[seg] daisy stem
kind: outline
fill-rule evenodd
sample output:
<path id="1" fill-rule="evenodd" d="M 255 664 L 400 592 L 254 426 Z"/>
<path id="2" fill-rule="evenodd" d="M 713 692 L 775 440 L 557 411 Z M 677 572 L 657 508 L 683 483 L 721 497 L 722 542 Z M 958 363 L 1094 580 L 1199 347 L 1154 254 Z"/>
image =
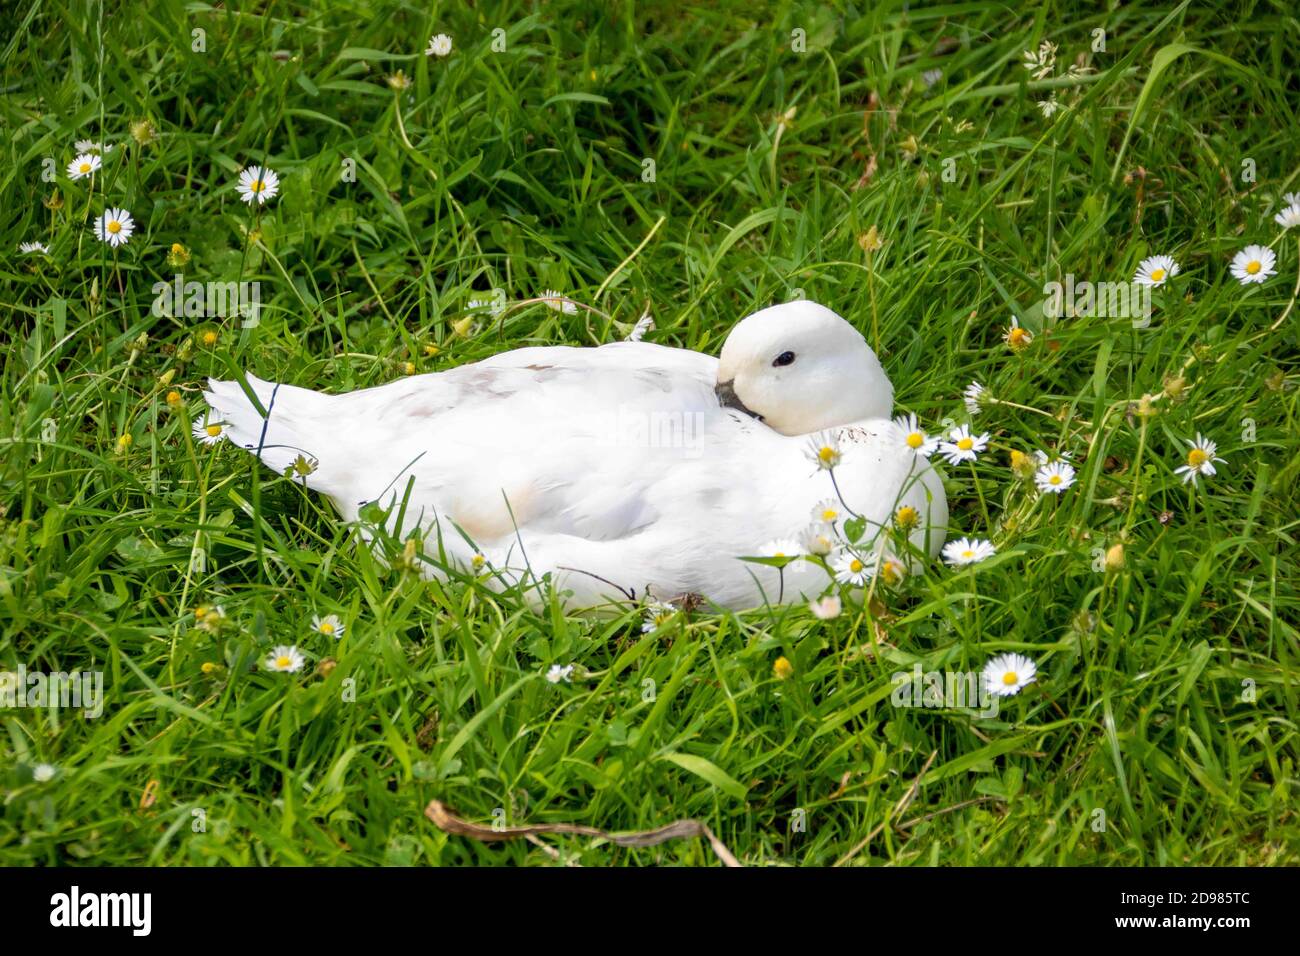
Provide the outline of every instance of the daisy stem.
<path id="1" fill-rule="evenodd" d="M 828 471 L 835 491 L 838 499 L 846 511 L 855 518 L 860 518 L 861 516 L 852 510 L 848 505 L 840 491 L 834 472 L 834 468 L 830 468 Z"/>
<path id="2" fill-rule="evenodd" d="M 981 510 L 985 521 L 985 527 L 991 531 L 993 527 L 987 506 L 973 461 L 968 463 L 972 474 L 972 477 L 981 506 Z"/>
<path id="3" fill-rule="evenodd" d="M 873 252 L 867 252 L 867 279 L 872 315 L 872 321 L 874 349 L 879 356 L 881 348 L 877 306 L 874 283 L 874 256 Z"/>
<path id="4" fill-rule="evenodd" d="M 1292 310 L 1300 293 L 1300 242 L 1297 242 L 1297 276 L 1296 283 L 1291 298 L 1282 314 L 1279 317 L 1269 328 L 1268 332 L 1276 331 L 1286 319 Z"/>

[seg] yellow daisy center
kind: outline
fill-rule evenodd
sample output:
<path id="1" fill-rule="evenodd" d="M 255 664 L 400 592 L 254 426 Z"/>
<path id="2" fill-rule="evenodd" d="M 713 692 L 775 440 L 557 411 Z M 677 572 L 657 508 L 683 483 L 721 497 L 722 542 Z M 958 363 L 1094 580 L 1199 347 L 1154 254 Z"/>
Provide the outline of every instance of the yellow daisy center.
<path id="1" fill-rule="evenodd" d="M 782 551 L 774 551 L 773 557 L 780 559 L 786 558 L 786 554 Z"/>
<path id="2" fill-rule="evenodd" d="M 864 565 L 859 559 L 853 558 L 850 563 L 849 568 L 852 573 L 859 573 L 864 569 Z"/>
<path id="3" fill-rule="evenodd" d="M 1154 282 L 1159 282 L 1163 280 L 1166 274 L 1165 270 L 1161 268 L 1151 270 L 1150 277 Z"/>
<path id="4" fill-rule="evenodd" d="M 1053 474 L 1048 478 L 1049 483 L 1053 485 L 1057 485 L 1061 484 L 1062 480 L 1061 476 L 1058 474 Z"/>
<path id="5" fill-rule="evenodd" d="M 957 441 L 956 445 L 960 450 L 967 451 L 971 450 L 974 443 L 972 438 L 964 437 Z"/>
<path id="6" fill-rule="evenodd" d="M 219 424 L 211 424 L 205 427 L 205 432 L 212 437 L 216 437 L 220 435 L 222 431 L 222 426 Z"/>
<path id="7" fill-rule="evenodd" d="M 264 187 L 264 184 L 262 180 L 255 180 L 251 185 L 251 190 L 256 193 L 262 191 Z"/>
<path id="8" fill-rule="evenodd" d="M 121 222 L 114 220 L 107 223 L 107 228 L 108 232 L 115 234 L 121 231 L 122 227 Z"/>
<path id="9" fill-rule="evenodd" d="M 1020 328 L 1014 328 L 1009 331 L 1008 337 L 1011 344 L 1018 344 L 1022 343 L 1028 338 L 1028 334 L 1027 330 Z"/>
<path id="10" fill-rule="evenodd" d="M 1197 468 L 1203 465 L 1209 459 L 1209 455 L 1203 450 L 1198 448 L 1193 448 L 1188 454 L 1187 459 L 1188 465 L 1193 468 Z"/>
<path id="11" fill-rule="evenodd" d="M 920 448 L 924 443 L 924 438 L 922 434 L 918 432 L 912 432 L 907 436 L 906 441 L 907 444 L 910 448 L 915 449 Z"/>
<path id="12" fill-rule="evenodd" d="M 824 446 L 818 450 L 818 458 L 823 462 L 828 463 L 834 460 L 836 453 L 832 447 L 828 446 Z"/>
<path id="13" fill-rule="evenodd" d="M 893 562 L 885 562 L 882 568 L 882 573 L 886 580 L 891 583 L 900 579 L 901 574 L 897 565 Z"/>
<path id="14" fill-rule="evenodd" d="M 896 514 L 896 518 L 899 523 L 907 524 L 915 521 L 918 515 L 916 509 L 910 506 L 904 506 L 899 508 Z"/>
<path id="15" fill-rule="evenodd" d="M 1018 681 L 1018 676 L 1016 672 L 1012 671 L 1008 671 L 1004 675 L 1002 679 L 1003 684 L 1008 686 L 1016 684 Z"/>
<path id="16" fill-rule="evenodd" d="M 1253 260 L 1246 264 L 1245 270 L 1247 273 L 1253 275 L 1258 273 L 1262 267 L 1259 260 Z"/>
<path id="17" fill-rule="evenodd" d="M 79 167 L 79 172 L 83 173 L 87 173 L 91 171 L 91 164 L 88 162 L 82 162 Z"/>
<path id="18" fill-rule="evenodd" d="M 480 554 L 475 554 L 472 559 L 472 566 L 477 569 L 482 567 L 485 562 L 485 557 Z"/>
<path id="19" fill-rule="evenodd" d="M 332 622 L 324 621 L 319 626 L 319 630 L 322 634 L 329 635 L 335 633 L 335 626 Z"/>
<path id="20" fill-rule="evenodd" d="M 970 549 L 966 549 L 961 552 L 961 557 L 966 559 L 970 559 L 974 557 L 974 552 Z"/>
<path id="21" fill-rule="evenodd" d="M 202 338 L 205 345 L 212 345 L 216 343 L 218 337 L 216 333 L 212 331 L 209 331 L 203 334 Z"/>
<path id="22" fill-rule="evenodd" d="M 288 669 L 292 664 L 292 659 L 286 655 L 282 655 L 276 658 L 275 663 L 276 667 L 280 669 Z"/>
<path id="23" fill-rule="evenodd" d="M 822 519 L 827 522 L 834 521 L 838 516 L 837 511 L 831 508 L 823 509 L 822 515 Z"/>

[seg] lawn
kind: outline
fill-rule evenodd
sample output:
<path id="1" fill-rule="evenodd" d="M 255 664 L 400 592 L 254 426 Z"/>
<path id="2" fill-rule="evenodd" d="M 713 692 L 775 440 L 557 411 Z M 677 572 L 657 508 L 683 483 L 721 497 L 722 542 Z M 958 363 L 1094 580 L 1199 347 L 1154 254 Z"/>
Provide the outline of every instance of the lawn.
<path id="1" fill-rule="evenodd" d="M 1284 4 L 1081 5 L 664 3 L 100 3 L 20 4 L 0 49 L 0 343 L 0 671 L 101 675 L 103 708 L 0 707 L 0 864 L 717 865 L 704 838 L 625 847 L 592 835 L 447 833 L 424 812 L 434 799 L 479 828 L 574 824 L 621 834 L 697 819 L 744 865 L 1277 865 L 1297 863 L 1300 458 L 1299 233 L 1282 214 L 1300 185 L 1296 63 L 1300 21 Z M 335 393 L 462 365 L 516 346 L 617 342 L 648 312 L 646 340 L 716 354 L 733 324 L 756 309 L 802 296 L 833 308 L 864 332 L 896 386 L 896 405 L 935 435 L 966 423 L 990 439 L 977 461 L 946 469 L 952 535 L 991 540 L 995 555 L 964 567 L 936 561 L 825 618 L 803 604 L 733 613 L 702 605 L 643 630 L 644 608 L 596 618 L 568 614 L 555 594 L 541 612 L 467 574 L 439 584 L 415 573 L 421 541 L 381 538 L 370 551 L 294 473 L 275 474 L 227 442 L 204 442 L 204 383 L 238 371 Z M 907 706 L 894 674 L 975 673 L 1006 652 L 1032 659 L 1037 678 L 985 717 L 972 706 Z M 169 293 L 180 282 L 251 283 L 256 309 Z M 277 194 L 263 204 L 240 199 L 239 173 L 253 164 L 278 173 Z M 1063 493 L 1037 490 L 1038 451 L 1075 469 Z M 275 646 L 296 645 L 306 666 L 281 674 L 266 665 Z M 312 625 L 334 614 L 343 636 Z"/>

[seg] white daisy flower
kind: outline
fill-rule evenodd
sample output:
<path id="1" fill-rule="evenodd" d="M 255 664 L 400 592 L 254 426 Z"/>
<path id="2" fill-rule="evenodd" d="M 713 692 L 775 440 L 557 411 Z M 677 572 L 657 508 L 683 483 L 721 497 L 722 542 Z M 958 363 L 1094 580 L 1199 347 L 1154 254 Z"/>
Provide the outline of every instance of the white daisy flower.
<path id="1" fill-rule="evenodd" d="M 574 668 L 573 664 L 563 666 L 555 664 L 550 667 L 546 673 L 545 678 L 550 683 L 555 684 L 561 682 L 570 682 Z"/>
<path id="2" fill-rule="evenodd" d="M 973 436 L 969 426 L 963 425 L 951 431 L 948 441 L 942 442 L 939 446 L 939 452 L 951 464 L 956 465 L 966 461 L 975 461 L 980 453 L 986 450 L 990 436 L 988 432 Z"/>
<path id="3" fill-rule="evenodd" d="M 1198 433 L 1194 441 L 1189 441 L 1190 448 L 1187 454 L 1186 464 L 1175 469 L 1175 474 L 1180 474 L 1184 483 L 1196 484 L 1199 475 L 1214 476 L 1216 472 L 1213 462 L 1223 462 L 1224 458 L 1216 457 L 1217 444 Z"/>
<path id="4" fill-rule="evenodd" d="M 237 190 L 242 200 L 251 205 L 255 200 L 260 206 L 278 193 L 279 179 L 277 174 L 269 168 L 253 165 L 242 170 L 238 177 Z"/>
<path id="5" fill-rule="evenodd" d="M 901 583 L 907 572 L 906 567 L 902 561 L 894 555 L 885 551 L 880 557 L 878 566 L 873 566 L 873 571 L 885 584 L 893 586 Z"/>
<path id="6" fill-rule="evenodd" d="M 677 612 L 677 608 L 671 604 L 663 602 L 652 602 L 646 607 L 642 628 L 643 633 L 651 632 L 671 621 Z"/>
<path id="7" fill-rule="evenodd" d="M 113 248 L 124 244 L 128 241 L 134 230 L 134 222 L 129 212 L 123 209 L 110 208 L 94 221 L 94 231 L 96 236 L 99 240 L 109 243 Z"/>
<path id="8" fill-rule="evenodd" d="M 29 242 L 23 242 L 19 244 L 18 249 L 21 254 L 48 254 L 49 250 L 47 245 L 38 241 L 31 241 Z"/>
<path id="9" fill-rule="evenodd" d="M 226 618 L 226 613 L 221 605 L 210 606 L 201 604 L 194 612 L 197 627 L 211 633 L 219 631 Z"/>
<path id="10" fill-rule="evenodd" d="M 1285 229 L 1291 228 L 1300 224 L 1300 204 L 1292 203 L 1275 215 L 1274 221 Z"/>
<path id="11" fill-rule="evenodd" d="M 1034 336 L 1031 332 L 1020 325 L 1018 317 L 1012 315 L 1009 326 L 1003 336 L 1004 341 L 1013 352 L 1022 352 L 1032 344 Z"/>
<path id="12" fill-rule="evenodd" d="M 346 628 L 337 615 L 331 614 L 326 616 L 313 616 L 312 623 L 313 631 L 327 637 L 340 638 L 344 635 Z"/>
<path id="13" fill-rule="evenodd" d="M 216 445 L 225 439 L 225 430 L 223 422 L 216 421 L 204 422 L 196 419 L 192 426 L 192 436 L 203 445 Z"/>
<path id="14" fill-rule="evenodd" d="M 813 507 L 810 517 L 813 524 L 832 524 L 844 517 L 844 511 L 842 505 L 836 499 L 828 498 L 820 501 Z"/>
<path id="15" fill-rule="evenodd" d="M 1282 199 L 1283 203 L 1290 205 L 1300 205 L 1300 193 L 1291 192 L 1283 194 Z"/>
<path id="16" fill-rule="evenodd" d="M 832 568 L 835 573 L 835 578 L 838 583 L 860 587 L 865 586 L 872 576 L 873 569 L 857 555 L 846 551 L 837 558 L 832 564 Z"/>
<path id="17" fill-rule="evenodd" d="M 761 545 L 757 556 L 762 557 L 785 559 L 799 558 L 803 554 L 800 543 L 791 538 L 778 538 Z"/>
<path id="18" fill-rule="evenodd" d="M 625 341 L 634 342 L 640 342 L 648 332 L 655 330 L 656 326 L 653 317 L 647 311 L 635 324 L 631 331 L 625 336 Z"/>
<path id="19" fill-rule="evenodd" d="M 100 156 L 92 153 L 81 153 L 67 166 L 67 175 L 74 180 L 82 179 L 91 175 L 102 167 L 102 160 Z"/>
<path id="20" fill-rule="evenodd" d="M 279 672 L 292 673 L 301 670 L 306 660 L 296 646 L 281 645 L 274 648 L 265 663 L 266 669 Z"/>
<path id="21" fill-rule="evenodd" d="M 963 397 L 965 406 L 969 414 L 973 416 L 978 415 L 982 409 L 984 403 L 988 397 L 986 388 L 978 382 L 973 382 L 964 390 Z"/>
<path id="22" fill-rule="evenodd" d="M 577 311 L 577 305 L 557 291 L 553 290 L 546 290 L 540 298 L 547 307 L 564 314 L 575 314 Z"/>
<path id="23" fill-rule="evenodd" d="M 33 780 L 38 783 L 44 783 L 50 781 L 55 775 L 57 771 L 55 766 L 48 763 L 39 763 L 33 769 Z"/>
<path id="24" fill-rule="evenodd" d="M 799 545 L 802 553 L 821 556 L 829 555 L 835 549 L 836 545 L 833 526 L 827 523 L 815 522 L 801 531 Z"/>
<path id="25" fill-rule="evenodd" d="M 1036 665 L 1031 659 L 1015 653 L 1009 653 L 995 657 L 988 662 L 982 672 L 984 686 L 988 693 L 995 696 L 1013 696 L 1036 679 Z"/>
<path id="26" fill-rule="evenodd" d="M 896 440 L 922 458 L 929 458 L 939 446 L 939 439 L 928 436 L 920 427 L 917 418 L 913 413 L 898 417 L 893 420 L 893 427 Z"/>
<path id="27" fill-rule="evenodd" d="M 1276 274 L 1275 264 L 1276 256 L 1270 248 L 1258 245 L 1250 245 L 1236 254 L 1231 263 L 1231 273 L 1241 284 L 1262 283 L 1270 276 Z"/>
<path id="28" fill-rule="evenodd" d="M 75 142 L 74 147 L 79 154 L 95 152 L 103 154 L 111 151 L 114 147 L 111 145 L 106 145 L 100 142 L 91 140 L 83 139 Z"/>
<path id="29" fill-rule="evenodd" d="M 838 617 L 842 610 L 842 603 L 839 595 L 830 595 L 810 601 L 809 610 L 815 617 L 821 620 L 828 620 Z"/>
<path id="30" fill-rule="evenodd" d="M 946 563 L 953 566 L 969 565 L 987 559 L 995 554 L 996 550 L 993 544 L 987 540 L 962 537 L 946 544 L 942 550 L 942 556 Z"/>
<path id="31" fill-rule="evenodd" d="M 830 470 L 838 466 L 842 458 L 842 453 L 839 443 L 837 433 L 823 432 L 811 438 L 805 455 L 822 470 Z"/>
<path id="32" fill-rule="evenodd" d="M 1035 482 L 1040 492 L 1061 494 L 1076 482 L 1076 471 L 1071 465 L 1063 461 L 1058 461 L 1041 465 L 1035 473 Z"/>
<path id="33" fill-rule="evenodd" d="M 1180 266 L 1170 255 L 1155 255 L 1141 261 L 1132 281 L 1136 284 L 1155 287 L 1160 286 L 1180 272 Z"/>
<path id="34" fill-rule="evenodd" d="M 451 37 L 446 34 L 439 34 L 434 36 L 430 39 L 428 48 L 425 51 L 426 56 L 433 56 L 444 57 L 449 55 L 452 51 L 453 42 Z"/>

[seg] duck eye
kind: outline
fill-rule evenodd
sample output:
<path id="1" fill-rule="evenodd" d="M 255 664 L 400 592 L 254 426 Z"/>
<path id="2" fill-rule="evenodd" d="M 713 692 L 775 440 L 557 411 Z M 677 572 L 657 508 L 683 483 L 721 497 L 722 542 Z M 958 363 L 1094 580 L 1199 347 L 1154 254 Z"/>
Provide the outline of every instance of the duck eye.
<path id="1" fill-rule="evenodd" d="M 774 367 L 781 367 L 791 365 L 795 360 L 795 354 L 791 351 L 785 351 L 778 356 L 772 363 Z"/>

